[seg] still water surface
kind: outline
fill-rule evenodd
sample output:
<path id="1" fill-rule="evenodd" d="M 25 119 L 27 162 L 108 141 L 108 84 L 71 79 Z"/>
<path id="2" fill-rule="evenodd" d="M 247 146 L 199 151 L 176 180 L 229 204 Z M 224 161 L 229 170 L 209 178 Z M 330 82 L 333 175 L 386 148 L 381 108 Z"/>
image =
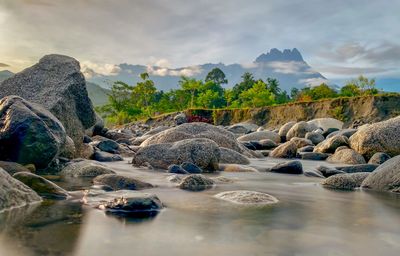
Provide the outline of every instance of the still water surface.
<path id="1" fill-rule="evenodd" d="M 377 255 L 400 255 L 400 195 L 382 194 L 363 191 L 345 192 L 324 189 L 318 184 L 322 179 L 293 175 L 262 173 L 221 173 L 222 176 L 232 179 L 233 183 L 218 184 L 215 188 L 202 192 L 192 192 L 182 191 L 166 180 L 167 174 L 136 168 L 122 162 L 109 164 L 118 172 L 136 177 L 158 186 L 145 192 L 156 193 L 167 207 L 155 217 L 150 219 L 126 219 L 104 214 L 102 211 L 85 206 L 76 201 L 47 201 L 41 204 L 15 210 L 0 214 L 0 256 L 61 255 L 97 256 L 108 255 L 231 255 Z M 212 198 L 216 193 L 231 190 L 253 190 L 270 194 L 281 200 L 278 204 L 261 208 L 245 208 Z M 252 165 L 260 167 L 271 166 L 282 160 L 266 158 L 262 160 L 253 160 Z M 87 185 L 87 179 L 79 182 L 59 181 L 61 185 L 70 189 L 78 189 Z M 304 169 L 311 169 L 322 163 L 315 161 L 303 161 Z"/>

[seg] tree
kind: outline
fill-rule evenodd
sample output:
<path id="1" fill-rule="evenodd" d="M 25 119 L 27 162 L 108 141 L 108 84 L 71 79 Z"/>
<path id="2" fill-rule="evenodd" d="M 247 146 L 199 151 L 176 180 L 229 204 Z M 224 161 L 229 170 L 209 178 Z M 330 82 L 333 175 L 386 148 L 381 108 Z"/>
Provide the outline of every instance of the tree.
<path id="1" fill-rule="evenodd" d="M 198 95 L 197 98 L 197 104 L 202 107 L 205 108 L 217 108 L 221 106 L 221 97 L 217 92 L 210 90 L 206 90 Z"/>
<path id="2" fill-rule="evenodd" d="M 245 72 L 242 76 L 242 80 L 240 83 L 235 85 L 232 90 L 232 101 L 234 101 L 238 100 L 239 104 L 240 102 L 239 95 L 243 92 L 251 88 L 252 88 L 256 81 L 255 80 L 252 74 L 248 72 Z"/>
<path id="3" fill-rule="evenodd" d="M 273 94 L 277 96 L 278 95 L 281 93 L 281 90 L 279 86 L 279 81 L 277 79 L 273 78 L 267 78 L 267 82 L 266 80 L 267 87 Z"/>
<path id="4" fill-rule="evenodd" d="M 359 87 L 357 85 L 350 83 L 347 84 L 341 88 L 340 93 L 342 96 L 351 97 L 357 96 L 361 95 L 361 91 Z"/>
<path id="5" fill-rule="evenodd" d="M 133 87 L 132 100 L 136 100 L 136 105 L 137 103 L 138 107 L 143 108 L 150 116 L 150 106 L 153 102 L 157 89 L 155 88 L 154 83 L 153 81 L 149 79 L 149 77 L 148 73 L 144 73 L 140 74 L 140 76 L 143 81 L 138 83 Z"/>
<path id="6" fill-rule="evenodd" d="M 207 82 L 211 81 L 218 85 L 227 84 L 228 82 L 224 73 L 221 69 L 217 68 L 214 68 L 208 73 L 205 79 L 205 82 Z"/>
<path id="7" fill-rule="evenodd" d="M 324 83 L 322 84 L 314 87 L 309 90 L 307 94 L 314 100 L 324 99 L 328 98 L 332 98 L 337 97 L 337 92 L 326 84 Z"/>
<path id="8" fill-rule="evenodd" d="M 290 97 L 294 100 L 296 100 L 299 95 L 300 91 L 298 88 L 294 87 L 291 89 Z"/>
<path id="9" fill-rule="evenodd" d="M 197 80 L 193 78 L 192 79 L 184 76 L 182 76 L 180 81 L 179 82 L 180 85 L 182 89 L 190 93 L 191 97 L 190 104 L 190 108 L 193 108 L 194 104 L 195 95 L 196 93 L 200 88 L 202 84 L 202 82 L 201 80 Z"/>
<path id="10" fill-rule="evenodd" d="M 272 92 L 268 90 L 266 85 L 262 80 L 258 80 L 253 86 L 253 87 L 245 91 L 240 94 L 240 98 L 242 99 L 242 105 L 245 107 L 260 107 L 264 106 L 271 105 L 274 103 L 275 96 Z"/>
<path id="11" fill-rule="evenodd" d="M 367 79 L 369 78 L 362 76 L 364 75 L 360 75 L 357 79 L 354 79 L 348 82 L 346 85 L 352 85 L 358 87 L 362 93 L 363 94 L 376 94 L 379 92 L 377 88 L 376 90 L 376 86 L 375 79 Z"/>

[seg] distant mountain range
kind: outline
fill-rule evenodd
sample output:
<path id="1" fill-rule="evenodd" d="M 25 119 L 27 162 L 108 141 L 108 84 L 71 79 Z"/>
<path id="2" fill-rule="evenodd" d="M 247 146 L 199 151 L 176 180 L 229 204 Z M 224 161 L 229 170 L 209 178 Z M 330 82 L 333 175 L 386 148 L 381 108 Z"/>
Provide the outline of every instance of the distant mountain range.
<path id="1" fill-rule="evenodd" d="M 278 79 L 282 89 L 289 91 L 293 87 L 302 88 L 306 86 L 318 85 L 328 80 L 318 72 L 312 69 L 304 60 L 300 52 L 295 48 L 291 50 L 287 49 L 281 51 L 275 48 L 266 53 L 261 55 L 255 59 L 255 61 L 248 65 L 234 64 L 226 65 L 222 63 L 214 64 L 210 63 L 201 65 L 185 67 L 173 69 L 165 67 L 126 64 L 126 63 L 118 65 L 118 71 L 110 75 L 101 75 L 90 69 L 83 70 L 87 74 L 91 74 L 88 80 L 100 85 L 105 88 L 110 88 L 113 81 L 119 80 L 130 84 L 134 84 L 138 82 L 140 73 L 147 72 L 160 90 L 166 90 L 178 88 L 178 81 L 182 75 L 193 77 L 197 79 L 204 79 L 209 71 L 215 68 L 220 68 L 225 74 L 228 80 L 227 87 L 231 87 L 241 81 L 241 76 L 246 72 L 251 72 L 256 79 L 265 79 L 269 77 Z"/>

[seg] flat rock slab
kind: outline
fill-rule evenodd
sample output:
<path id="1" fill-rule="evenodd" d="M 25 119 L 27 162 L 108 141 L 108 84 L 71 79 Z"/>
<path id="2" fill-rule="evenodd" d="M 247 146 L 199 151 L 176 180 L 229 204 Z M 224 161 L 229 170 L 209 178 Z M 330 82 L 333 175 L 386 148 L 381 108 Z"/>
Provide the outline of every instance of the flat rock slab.
<path id="1" fill-rule="evenodd" d="M 280 201 L 278 199 L 268 194 L 254 191 L 250 191 L 240 190 L 238 191 L 229 191 L 220 193 L 215 195 L 214 197 L 222 200 L 230 202 L 236 204 L 250 206 L 261 206 L 273 204 L 277 203 Z"/>

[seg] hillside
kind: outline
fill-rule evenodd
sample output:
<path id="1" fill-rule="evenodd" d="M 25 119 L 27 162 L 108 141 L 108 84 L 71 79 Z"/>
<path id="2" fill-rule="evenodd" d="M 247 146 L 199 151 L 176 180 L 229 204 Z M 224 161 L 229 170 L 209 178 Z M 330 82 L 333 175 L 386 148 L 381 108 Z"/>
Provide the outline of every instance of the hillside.
<path id="1" fill-rule="evenodd" d="M 217 125 L 229 125 L 242 122 L 251 122 L 261 126 L 262 125 L 273 128 L 278 127 L 290 121 L 307 121 L 315 118 L 332 117 L 340 120 L 344 122 L 346 127 L 351 127 L 354 123 L 361 124 L 382 121 L 399 115 L 400 111 L 400 94 L 386 94 L 388 95 L 365 96 L 359 97 L 330 99 L 311 102 L 300 102 L 281 105 L 258 108 L 238 109 L 198 110 L 185 110 L 186 115 L 197 115 L 205 118 L 213 122 Z M 148 120 L 147 124 L 153 125 L 173 122 L 173 118 L 177 113 L 172 113 L 153 118 Z"/>
<path id="2" fill-rule="evenodd" d="M 110 92 L 110 90 L 106 89 L 105 89 L 94 83 L 90 82 L 86 82 L 86 85 L 89 96 L 94 106 L 100 106 L 104 105 L 108 103 L 108 95 Z"/>
<path id="3" fill-rule="evenodd" d="M 328 80 L 307 64 L 304 60 L 300 52 L 295 48 L 291 50 L 287 49 L 281 51 L 274 48 L 268 52 L 257 57 L 253 62 L 248 65 L 234 64 L 227 65 L 222 63 L 214 64 L 210 63 L 199 65 L 172 69 L 166 67 L 124 64 L 118 65 L 119 69 L 118 73 L 107 76 L 95 73 L 94 70 L 87 69 L 83 71 L 90 74 L 91 78 L 87 79 L 104 87 L 109 87 L 112 81 L 123 81 L 133 85 L 139 81 L 139 73 L 148 72 L 151 78 L 155 83 L 159 90 L 167 90 L 177 88 L 179 79 L 183 75 L 193 77 L 197 79 L 204 79 L 209 71 L 215 68 L 220 68 L 225 74 L 228 80 L 228 87 L 232 87 L 241 80 L 241 76 L 246 72 L 252 73 L 256 79 L 265 79 L 269 77 L 278 79 L 282 89 L 289 91 L 293 87 L 301 88 L 311 85 L 317 85 Z"/>

